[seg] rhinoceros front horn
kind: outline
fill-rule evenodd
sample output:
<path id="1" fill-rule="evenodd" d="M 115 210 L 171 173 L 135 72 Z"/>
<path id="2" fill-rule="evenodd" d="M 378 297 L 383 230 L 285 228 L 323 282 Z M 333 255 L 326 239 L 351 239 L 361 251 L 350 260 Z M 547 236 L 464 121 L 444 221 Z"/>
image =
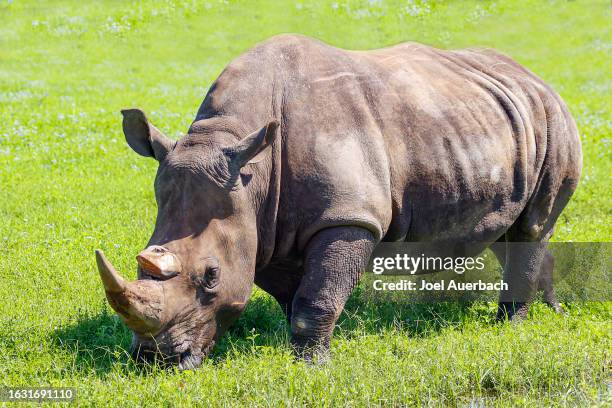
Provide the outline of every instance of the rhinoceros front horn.
<path id="1" fill-rule="evenodd" d="M 149 280 L 145 281 L 126 282 L 118 273 L 100 250 L 96 250 L 96 259 L 99 272 L 110 305 L 120 316 L 129 328 L 138 333 L 155 335 L 168 322 L 165 318 L 164 297 L 161 283 Z"/>
<path id="2" fill-rule="evenodd" d="M 110 262 L 106 258 L 101 250 L 96 250 L 96 260 L 100 276 L 104 286 L 107 293 L 123 293 L 126 289 L 127 285 L 125 281 L 117 272 Z"/>

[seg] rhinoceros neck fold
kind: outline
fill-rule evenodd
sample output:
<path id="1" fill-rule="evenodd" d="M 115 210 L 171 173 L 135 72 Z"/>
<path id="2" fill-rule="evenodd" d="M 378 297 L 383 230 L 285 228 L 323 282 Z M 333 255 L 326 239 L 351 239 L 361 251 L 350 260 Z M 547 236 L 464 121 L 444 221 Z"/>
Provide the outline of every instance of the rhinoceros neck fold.
<path id="1" fill-rule="evenodd" d="M 254 202 L 256 207 L 257 221 L 258 247 L 256 263 L 257 267 L 265 266 L 269 263 L 276 250 L 278 217 L 281 188 L 282 160 L 282 137 L 278 137 L 269 150 L 264 161 L 251 166 L 260 166 L 262 169 L 260 179 L 253 180 L 256 188 L 263 191 L 259 195 L 259 200 L 255 199 Z"/>

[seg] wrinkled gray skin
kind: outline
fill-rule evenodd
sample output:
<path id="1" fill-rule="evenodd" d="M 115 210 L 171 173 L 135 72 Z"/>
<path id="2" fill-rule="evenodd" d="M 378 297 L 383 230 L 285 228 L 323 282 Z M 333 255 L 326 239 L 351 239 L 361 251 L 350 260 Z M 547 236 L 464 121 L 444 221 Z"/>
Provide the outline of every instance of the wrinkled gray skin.
<path id="1" fill-rule="evenodd" d="M 160 163 L 154 185 L 159 214 L 149 246 L 139 257 L 139 281 L 124 283 L 101 253 L 97 256 L 109 301 L 134 332 L 134 350 L 138 357 L 148 358 L 157 351 L 182 368 L 195 368 L 229 325 L 240 315 L 255 283 L 278 300 L 291 323 L 292 341 L 298 354 L 308 358 L 326 356 L 333 327 L 375 246 L 382 241 L 412 241 L 471 244 L 475 254 L 496 241 L 531 242 L 528 246 L 497 250 L 510 289 L 500 297 L 499 317 L 523 318 L 537 289 L 543 289 L 548 303 L 559 309 L 551 285 L 552 258 L 545 248 L 555 222 L 577 186 L 583 160 L 576 126 L 561 98 L 546 84 L 511 59 L 492 50 L 443 51 L 411 42 L 373 51 L 345 51 L 302 36 L 282 35 L 263 42 L 230 63 L 211 87 L 188 133 L 176 143 L 161 134 L 138 109 L 124 110 L 124 133 L 130 146 L 141 155 L 154 157 Z"/>

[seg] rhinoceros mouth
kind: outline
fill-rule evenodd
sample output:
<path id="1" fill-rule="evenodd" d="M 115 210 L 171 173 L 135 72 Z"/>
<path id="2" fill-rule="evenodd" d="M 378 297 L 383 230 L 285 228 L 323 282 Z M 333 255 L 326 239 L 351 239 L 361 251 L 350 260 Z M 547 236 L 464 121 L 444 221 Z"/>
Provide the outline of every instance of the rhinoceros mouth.
<path id="1" fill-rule="evenodd" d="M 191 349 L 188 349 L 181 353 L 171 355 L 163 354 L 158 351 L 150 349 L 138 347 L 131 352 L 132 359 L 138 363 L 151 364 L 160 364 L 168 369 L 173 366 L 177 366 L 180 371 L 197 369 L 202 363 L 207 354 L 203 352 L 196 352 Z"/>
<path id="2" fill-rule="evenodd" d="M 177 344 L 167 344 L 164 340 L 152 336 L 148 337 L 142 337 L 135 334 L 130 349 L 130 354 L 133 360 L 138 363 L 149 364 L 158 364 L 163 367 L 170 368 L 173 366 L 177 366 L 179 370 L 193 370 L 199 367 L 215 345 L 216 341 L 212 337 L 207 337 L 194 341 L 190 340 L 186 340 Z M 203 347 L 198 345 L 203 343 Z"/>
<path id="3" fill-rule="evenodd" d="M 178 369 L 182 371 L 188 370 L 192 370 L 198 368 L 202 363 L 204 356 L 202 353 L 194 353 L 190 350 L 187 350 L 179 355 L 178 364 Z"/>

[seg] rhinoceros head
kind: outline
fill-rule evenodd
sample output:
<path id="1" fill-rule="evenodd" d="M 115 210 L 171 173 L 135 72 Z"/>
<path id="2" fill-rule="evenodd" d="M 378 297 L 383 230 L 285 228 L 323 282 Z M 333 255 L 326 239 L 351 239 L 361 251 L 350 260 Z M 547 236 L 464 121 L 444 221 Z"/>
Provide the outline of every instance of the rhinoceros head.
<path id="1" fill-rule="evenodd" d="M 253 197 L 246 191 L 249 178 L 241 174 L 242 167 L 259 155 L 272 143 L 279 122 L 272 121 L 261 129 L 241 139 L 228 132 L 211 132 L 200 137 L 189 135 L 177 143 L 167 138 L 149 122 L 143 112 L 137 109 L 123 110 L 123 128 L 128 145 L 139 154 L 156 158 L 159 163 L 155 184 L 155 193 L 158 209 L 155 229 L 147 247 L 136 257 L 138 265 L 138 280 L 131 282 L 124 280 L 100 251 L 96 251 L 97 264 L 109 303 L 133 332 L 132 354 L 137 360 L 144 360 L 159 357 L 184 369 L 196 368 L 227 327 L 240 315 L 252 290 L 257 248 L 256 210 Z"/>

